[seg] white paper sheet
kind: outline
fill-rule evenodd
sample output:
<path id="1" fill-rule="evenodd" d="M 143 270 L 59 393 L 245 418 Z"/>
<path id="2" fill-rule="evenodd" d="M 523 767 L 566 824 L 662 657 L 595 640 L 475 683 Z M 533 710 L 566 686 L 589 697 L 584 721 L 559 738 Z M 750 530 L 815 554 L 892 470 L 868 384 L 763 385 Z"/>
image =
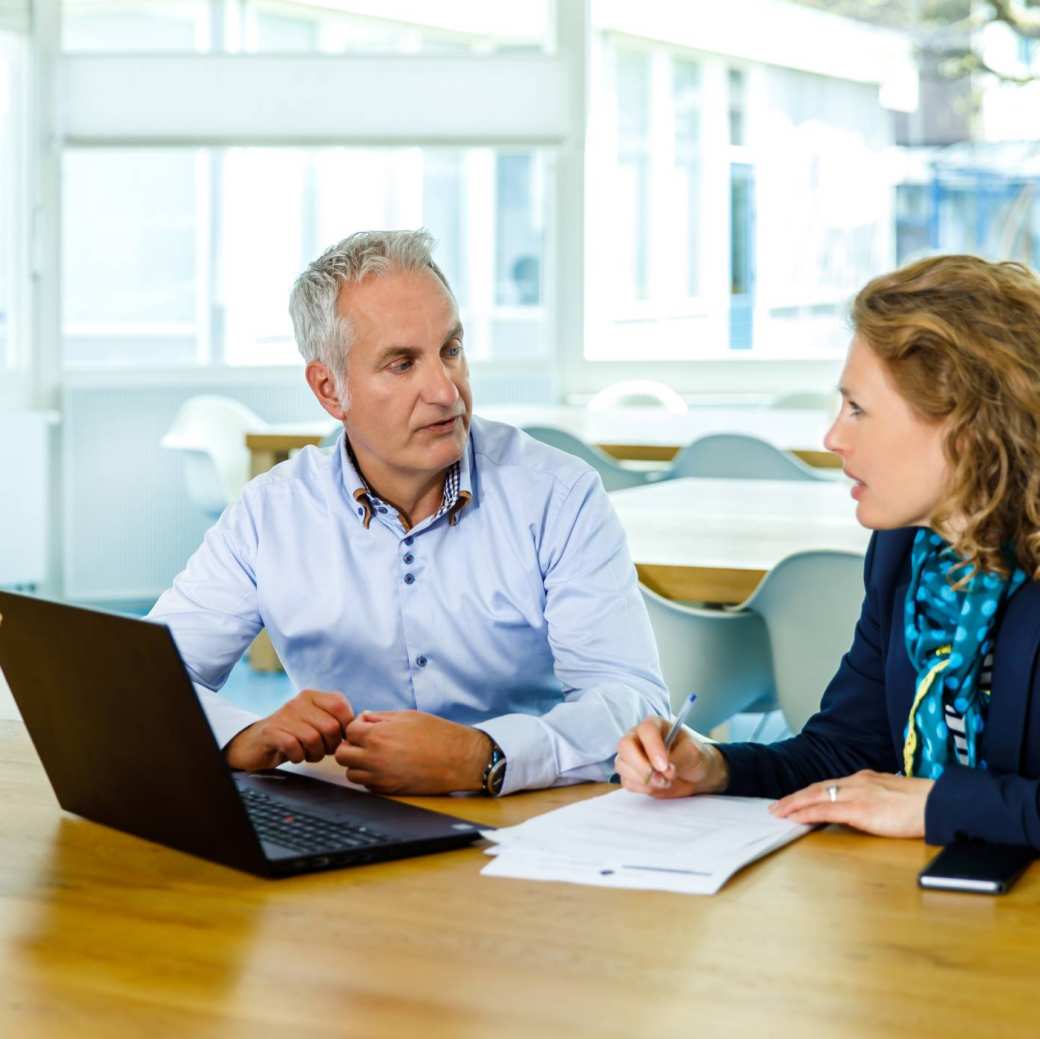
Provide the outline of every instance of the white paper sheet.
<path id="1" fill-rule="evenodd" d="M 774 818 L 767 810 L 770 801 L 762 799 L 704 796 L 671 800 L 656 800 L 622 790 L 577 803 L 532 819 L 520 825 L 482 834 L 495 843 L 493 860 L 483 871 L 484 875 L 692 893 L 715 893 L 736 870 L 809 831 L 809 827 Z"/>

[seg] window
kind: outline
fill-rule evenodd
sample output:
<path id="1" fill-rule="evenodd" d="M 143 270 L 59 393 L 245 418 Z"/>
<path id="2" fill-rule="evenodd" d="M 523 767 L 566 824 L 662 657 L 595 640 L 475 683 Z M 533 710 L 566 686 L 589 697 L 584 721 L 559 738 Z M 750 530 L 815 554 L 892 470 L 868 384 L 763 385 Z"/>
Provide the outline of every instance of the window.
<path id="1" fill-rule="evenodd" d="M 735 350 L 752 357 L 823 359 L 837 357 L 845 346 L 844 309 L 849 296 L 872 275 L 894 263 L 895 213 L 892 170 L 886 165 L 892 143 L 891 118 L 879 101 L 878 84 L 815 74 L 771 63 L 733 62 L 728 55 L 703 53 L 616 33 L 603 23 L 594 41 L 594 83 L 591 93 L 588 193 L 590 202 L 588 326 L 583 358 L 589 361 L 664 362 L 733 357 Z"/>
<path id="2" fill-rule="evenodd" d="M 0 369 L 12 367 L 20 363 L 24 336 L 22 329 L 27 307 L 27 274 L 25 202 L 26 185 L 25 168 L 26 146 L 24 122 L 26 94 L 26 36 L 14 31 L 14 22 L 6 23 L 0 11 Z"/>
<path id="3" fill-rule="evenodd" d="M 428 227 L 439 242 L 435 254 L 459 298 L 471 358 L 538 358 L 546 352 L 549 327 L 541 284 L 545 261 L 546 183 L 551 174 L 550 152 L 399 147 L 375 148 L 69 149 L 65 156 L 64 316 L 66 364 L 73 366 L 257 365 L 299 362 L 287 312 L 289 290 L 298 273 L 325 248 L 356 230 L 377 227 Z"/>
<path id="4" fill-rule="evenodd" d="M 392 54 L 483 53 L 547 50 L 552 13 L 551 0 L 530 0 L 514 5 L 486 3 L 478 0 L 370 0 L 259 0 L 63 0 L 65 50 L 78 52 L 135 51 L 141 52 L 346 53 Z"/>

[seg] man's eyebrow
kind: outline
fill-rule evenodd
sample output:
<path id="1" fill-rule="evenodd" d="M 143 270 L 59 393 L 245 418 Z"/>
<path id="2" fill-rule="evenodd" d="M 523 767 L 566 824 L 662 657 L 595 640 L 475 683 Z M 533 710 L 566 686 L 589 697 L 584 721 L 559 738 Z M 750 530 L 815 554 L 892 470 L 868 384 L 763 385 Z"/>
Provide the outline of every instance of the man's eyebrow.
<path id="1" fill-rule="evenodd" d="M 852 392 L 845 384 L 840 384 L 837 388 L 838 392 L 843 398 L 847 399 L 852 396 Z"/>
<path id="2" fill-rule="evenodd" d="M 445 344 L 456 338 L 463 338 L 463 327 L 461 321 L 456 321 L 456 322 L 449 331 L 444 340 Z"/>
<path id="3" fill-rule="evenodd" d="M 396 357 L 412 359 L 419 356 L 421 352 L 418 347 L 401 345 L 392 345 L 383 348 L 378 354 L 375 363 L 379 365 L 391 359 Z"/>

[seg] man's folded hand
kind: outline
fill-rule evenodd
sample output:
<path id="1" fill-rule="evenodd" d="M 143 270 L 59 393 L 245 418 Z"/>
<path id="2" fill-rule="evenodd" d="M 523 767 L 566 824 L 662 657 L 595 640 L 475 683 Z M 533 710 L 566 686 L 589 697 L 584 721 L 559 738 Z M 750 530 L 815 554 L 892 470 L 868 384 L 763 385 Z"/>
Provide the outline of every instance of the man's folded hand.
<path id="1" fill-rule="evenodd" d="M 346 740 L 335 753 L 337 762 L 345 767 L 348 779 L 380 794 L 442 794 L 457 791 L 475 791 L 480 789 L 483 772 L 491 751 L 491 739 L 482 731 L 423 712 L 404 710 L 400 711 L 364 711 L 347 727 Z"/>
<path id="2" fill-rule="evenodd" d="M 295 763 L 320 761 L 327 755 L 335 753 L 355 715 L 350 703 L 341 693 L 304 689 L 275 712 L 242 730 L 229 742 L 224 751 L 226 761 L 233 768 L 251 770 L 275 767 L 287 760 Z"/>

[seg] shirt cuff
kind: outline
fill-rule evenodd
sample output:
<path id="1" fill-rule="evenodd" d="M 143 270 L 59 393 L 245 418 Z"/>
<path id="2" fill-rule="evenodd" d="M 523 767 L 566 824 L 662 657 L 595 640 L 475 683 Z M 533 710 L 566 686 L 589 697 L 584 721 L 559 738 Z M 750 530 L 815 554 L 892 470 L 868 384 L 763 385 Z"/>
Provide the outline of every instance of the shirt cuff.
<path id="1" fill-rule="evenodd" d="M 223 750 L 239 732 L 259 720 L 259 716 L 234 705 L 223 696 L 195 682 L 195 690 L 219 748 Z"/>
<path id="2" fill-rule="evenodd" d="M 521 790 L 546 788 L 554 785 L 559 775 L 552 741 L 545 727 L 537 717 L 523 714 L 509 714 L 478 723 L 473 727 L 484 732 L 496 742 L 505 755 L 507 763 L 504 783 L 500 794 L 504 795 Z"/>

